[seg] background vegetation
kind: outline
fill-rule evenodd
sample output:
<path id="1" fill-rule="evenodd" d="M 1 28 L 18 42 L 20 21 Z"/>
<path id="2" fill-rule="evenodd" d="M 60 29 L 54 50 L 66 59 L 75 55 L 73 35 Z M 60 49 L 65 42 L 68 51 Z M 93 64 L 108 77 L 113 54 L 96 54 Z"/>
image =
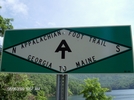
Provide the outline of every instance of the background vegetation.
<path id="1" fill-rule="evenodd" d="M 19 96 L 20 100 L 23 100 L 24 96 L 26 99 L 25 100 L 45 100 L 46 97 L 54 97 L 56 94 L 56 75 L 54 74 L 22 74 L 4 73 L 0 73 L 0 99 L 2 100 L 3 96 L 6 100 L 11 100 L 5 98 L 12 98 L 15 100 L 19 100 L 15 98 L 18 98 Z M 83 89 L 84 88 L 80 85 L 84 83 L 84 79 L 90 78 L 91 79 L 97 78 L 100 80 L 98 81 L 102 87 L 112 89 L 110 90 L 121 89 L 134 89 L 134 75 L 130 74 L 116 74 L 118 75 L 110 74 L 112 75 L 104 74 L 88 74 L 76 75 L 78 74 L 72 75 L 73 74 L 69 75 L 69 85 L 68 83 L 69 89 L 69 95 L 79 95 L 80 93 Z M 20 88 L 20 91 L 19 89 L 17 90 L 10 89 L 10 87 L 16 87 Z M 21 90 L 22 87 L 23 88 L 26 90 Z M 38 99 L 36 98 L 40 98 L 41 99 Z M 26 89 L 29 88 L 31 89 Z"/>

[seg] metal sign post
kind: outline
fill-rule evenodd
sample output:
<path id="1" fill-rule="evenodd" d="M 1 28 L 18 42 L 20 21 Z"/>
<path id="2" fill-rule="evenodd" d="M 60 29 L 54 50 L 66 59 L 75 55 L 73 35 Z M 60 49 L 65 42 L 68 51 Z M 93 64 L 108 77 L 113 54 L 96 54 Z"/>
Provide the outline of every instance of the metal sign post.
<path id="1" fill-rule="evenodd" d="M 56 85 L 57 83 L 56 96 L 56 100 L 67 100 L 68 94 L 68 75 L 66 74 L 57 74 L 57 80 L 55 81 L 57 81 Z"/>

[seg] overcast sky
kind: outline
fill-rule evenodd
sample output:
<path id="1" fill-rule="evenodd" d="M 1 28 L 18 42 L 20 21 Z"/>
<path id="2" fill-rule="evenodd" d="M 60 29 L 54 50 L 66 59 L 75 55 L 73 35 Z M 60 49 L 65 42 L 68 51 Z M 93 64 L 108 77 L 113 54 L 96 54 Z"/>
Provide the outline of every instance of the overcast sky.
<path id="1" fill-rule="evenodd" d="M 67 27 L 90 26 L 100 26 L 127 25 L 131 25 L 132 29 L 132 34 L 134 30 L 134 0 L 0 0 L 0 6 L 2 6 L 2 8 L 0 11 L 0 15 L 1 15 L 6 18 L 12 18 L 14 19 L 13 23 L 14 29 L 34 28 L 38 28 Z"/>

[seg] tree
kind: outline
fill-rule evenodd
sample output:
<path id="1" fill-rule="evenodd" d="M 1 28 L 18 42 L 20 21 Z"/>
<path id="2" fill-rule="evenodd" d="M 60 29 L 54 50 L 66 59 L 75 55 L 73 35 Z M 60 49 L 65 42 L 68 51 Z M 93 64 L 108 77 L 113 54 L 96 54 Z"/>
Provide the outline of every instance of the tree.
<path id="1" fill-rule="evenodd" d="M 0 100 L 4 99 L 5 100 L 23 100 L 24 97 L 28 95 L 26 94 L 29 93 L 32 89 L 33 84 L 32 81 L 29 81 L 27 75 L 25 74 L 21 74 L 5 73 L 0 73 Z"/>
<path id="2" fill-rule="evenodd" d="M 75 95 L 79 94 L 82 89 L 80 86 L 80 85 L 82 82 L 78 80 L 74 79 L 69 79 L 69 85 L 68 83 L 69 89 L 72 93 L 74 95 Z"/>
<path id="3" fill-rule="evenodd" d="M 55 75 L 51 75 L 39 74 L 30 74 L 29 77 L 30 80 L 33 81 L 34 85 L 40 87 L 43 92 L 44 90 L 44 94 L 48 97 L 51 96 L 55 96 L 56 94 L 56 81 L 55 77 L 57 77 Z M 31 92 L 35 95 L 37 95 L 37 91 L 33 91 Z"/>
<path id="4" fill-rule="evenodd" d="M 45 92 L 41 90 L 37 92 L 37 97 L 36 95 L 37 100 L 47 100 L 47 98 L 45 96 Z"/>
<path id="5" fill-rule="evenodd" d="M 109 97 L 105 95 L 105 91 L 106 92 L 109 90 L 106 88 L 102 88 L 100 83 L 99 83 L 97 78 L 91 79 L 87 78 L 89 79 L 85 79 L 84 82 L 86 83 L 82 84 L 82 87 L 83 89 L 80 94 L 83 94 L 83 97 L 87 99 L 85 100 L 112 100 L 112 97 Z"/>
<path id="6" fill-rule="evenodd" d="M 9 29 L 13 29 L 13 26 L 11 22 L 12 21 L 14 20 L 11 18 L 3 18 L 0 14 L 0 30 L 1 28 L 0 32 L 2 33 L 2 37 L 3 35 L 5 31 L 5 30 Z M 1 5 L 0 8 L 2 8 Z"/>

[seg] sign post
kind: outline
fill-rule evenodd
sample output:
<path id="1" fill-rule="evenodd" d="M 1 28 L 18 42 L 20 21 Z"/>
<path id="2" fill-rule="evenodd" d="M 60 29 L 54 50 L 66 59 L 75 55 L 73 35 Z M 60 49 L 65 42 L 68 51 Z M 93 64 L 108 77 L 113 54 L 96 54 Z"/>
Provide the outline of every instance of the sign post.
<path id="1" fill-rule="evenodd" d="M 66 74 L 57 74 L 57 82 L 56 80 L 57 84 L 56 82 L 57 87 L 55 88 L 57 88 L 56 91 L 56 100 L 68 100 L 67 96 L 68 98 L 68 75 Z"/>

